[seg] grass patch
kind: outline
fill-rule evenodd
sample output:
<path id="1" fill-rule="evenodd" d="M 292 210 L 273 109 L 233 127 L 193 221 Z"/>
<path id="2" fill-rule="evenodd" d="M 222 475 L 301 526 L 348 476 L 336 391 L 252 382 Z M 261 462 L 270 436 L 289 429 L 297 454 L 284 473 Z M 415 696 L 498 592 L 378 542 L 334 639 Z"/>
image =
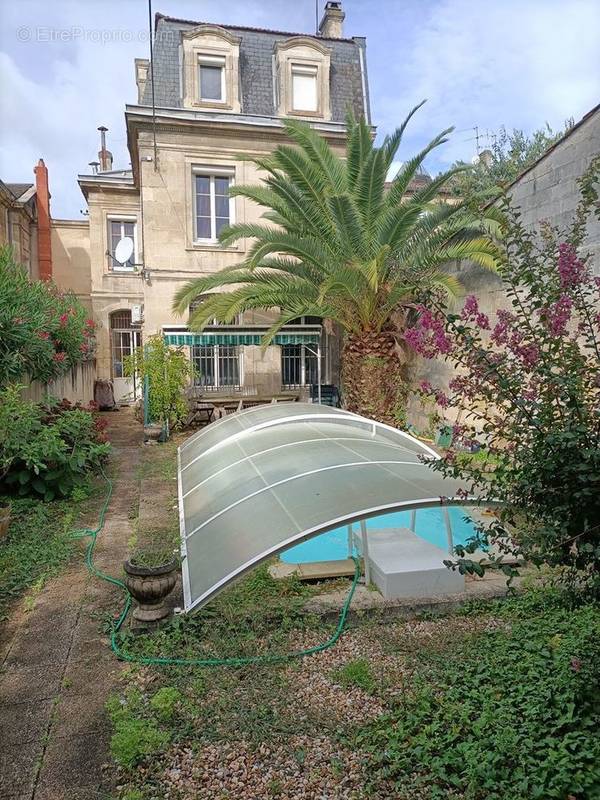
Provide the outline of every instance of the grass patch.
<path id="1" fill-rule="evenodd" d="M 153 697 L 146 702 L 139 691 L 129 691 L 124 700 L 113 694 L 107 702 L 106 708 L 114 728 L 110 744 L 112 756 L 119 765 L 127 769 L 132 769 L 144 759 L 159 754 L 168 746 L 171 737 L 168 731 L 160 727 L 152 703 Z M 158 708 L 162 708 L 162 702 L 158 702 Z"/>
<path id="2" fill-rule="evenodd" d="M 600 689 L 600 608 L 591 605 L 571 609 L 556 594 L 547 594 L 548 602 L 540 604 L 541 593 L 497 607 L 503 623 L 501 627 L 454 641 L 442 652 L 430 651 L 422 655 L 408 691 L 393 711 L 362 729 L 353 741 L 366 754 L 373 790 L 384 790 L 400 800 L 417 795 L 425 800 L 458 797 L 468 800 L 504 800 L 509 797 L 545 800 L 600 797 Z"/>
<path id="3" fill-rule="evenodd" d="M 273 579 L 268 572 L 268 565 L 264 564 L 225 591 L 199 613 L 173 618 L 158 631 L 150 635 L 126 637 L 124 646 L 131 651 L 139 654 L 203 658 L 247 656 L 270 652 L 286 652 L 290 631 L 305 627 L 317 627 L 321 625 L 320 619 L 308 616 L 304 609 L 305 600 L 311 595 L 323 590 L 322 584 L 309 586 L 294 577 L 278 580 Z"/>
<path id="4" fill-rule="evenodd" d="M 345 688 L 357 687 L 365 691 L 370 693 L 374 691 L 376 684 L 372 671 L 370 662 L 366 659 L 356 659 L 349 662 L 333 673 L 334 680 Z"/>
<path id="5" fill-rule="evenodd" d="M 72 556 L 76 549 L 75 541 L 69 535 L 75 519 L 77 504 L 71 501 L 57 501 L 45 503 L 38 499 L 11 499 L 12 511 L 10 528 L 6 538 L 0 542 L 0 619 L 6 618 L 10 604 L 29 589 L 33 590 L 32 598 L 39 593 L 48 579 L 57 574 Z"/>
<path id="6" fill-rule="evenodd" d="M 136 478 L 139 480 L 154 478 L 163 478 L 166 480 L 172 480 L 177 478 L 177 449 L 180 443 L 188 437 L 175 434 L 176 435 L 166 442 L 156 445 L 146 445 L 143 450 L 141 462 L 137 470 Z"/>

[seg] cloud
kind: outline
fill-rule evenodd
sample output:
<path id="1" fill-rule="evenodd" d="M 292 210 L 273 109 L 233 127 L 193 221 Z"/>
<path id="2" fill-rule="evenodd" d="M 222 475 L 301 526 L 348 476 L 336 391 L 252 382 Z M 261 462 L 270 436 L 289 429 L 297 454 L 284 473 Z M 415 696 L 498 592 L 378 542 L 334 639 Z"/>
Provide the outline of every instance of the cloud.
<path id="1" fill-rule="evenodd" d="M 442 129 L 454 124 L 458 131 L 425 164 L 432 173 L 458 158 L 470 160 L 475 150 L 473 126 L 496 131 L 501 124 L 531 131 L 547 122 L 558 128 L 569 116 L 580 117 L 599 100 L 600 75 L 597 43 L 600 39 L 600 5 L 594 0 L 391 0 L 344 0 L 347 34 L 366 35 L 373 117 L 382 133 L 390 132 L 420 99 L 430 99 L 412 120 L 397 158 L 405 160 Z M 101 123 L 109 127 L 108 142 L 118 168 L 129 166 L 124 119 L 124 105 L 136 99 L 133 59 L 148 56 L 146 4 L 140 0 L 60 0 L 25 0 L 1 5 L 0 46 L 0 178 L 11 181 L 33 180 L 32 169 L 40 156 L 48 163 L 54 216 L 78 217 L 84 202 L 75 178 L 96 156 L 100 139 L 96 129 Z M 299 31 L 314 30 L 314 3 L 292 3 L 287 0 L 202 0 L 154 0 L 155 10 L 184 18 Z"/>
<path id="2" fill-rule="evenodd" d="M 148 57 L 147 7 L 145 2 L 128 0 L 89 0 L 85 3 L 68 0 L 50 3 L 39 0 L 22 0 L 12 4 L 2 4 L 0 34 L 0 114 L 3 122 L 0 134 L 0 176 L 4 181 L 33 181 L 33 167 L 42 156 L 48 166 L 53 216 L 80 218 L 79 209 L 85 208 L 85 201 L 76 182 L 77 173 L 89 171 L 88 163 L 96 158 L 99 142 L 98 125 L 108 126 L 108 146 L 113 154 L 115 167 L 127 168 L 129 164 L 124 117 L 125 103 L 136 103 L 137 95 L 134 76 L 134 57 Z M 307 8 L 280 0 L 235 0 L 225 5 L 217 0 L 207 0 L 200 5 L 192 0 L 154 4 L 155 9 L 186 19 L 203 19 L 261 26 L 280 27 L 293 26 L 300 30 L 311 30 L 310 13 L 307 20 Z"/>
<path id="3" fill-rule="evenodd" d="M 438 167 L 460 157 L 468 160 L 475 152 L 474 143 L 464 142 L 475 135 L 473 128 L 496 130 L 502 125 L 530 130 L 540 127 L 547 121 L 554 127 L 560 127 L 571 115 L 577 119 L 598 102 L 600 91 L 600 59 L 598 48 L 600 37 L 600 7 L 595 0 L 504 0 L 500 2 L 483 2 L 472 0 L 442 0 L 421 5 L 424 13 L 398 58 L 390 62 L 386 84 L 376 95 L 376 114 L 381 127 L 386 130 L 393 128 L 415 102 L 425 97 L 430 101 L 411 124 L 406 141 L 408 146 L 420 146 L 437 131 L 455 124 L 457 131 L 450 142 L 438 151 L 433 161 Z M 370 69 L 373 77 L 373 62 L 371 58 Z"/>

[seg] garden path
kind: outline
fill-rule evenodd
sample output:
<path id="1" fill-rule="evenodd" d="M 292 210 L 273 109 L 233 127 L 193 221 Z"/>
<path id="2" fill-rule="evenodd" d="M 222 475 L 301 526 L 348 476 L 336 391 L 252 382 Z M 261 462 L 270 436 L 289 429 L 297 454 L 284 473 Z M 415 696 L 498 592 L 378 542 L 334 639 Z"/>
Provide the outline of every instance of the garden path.
<path id="1" fill-rule="evenodd" d="M 120 591 L 90 577 L 81 557 L 58 577 L 46 584 L 33 603 L 24 600 L 0 633 L 0 743 L 0 796 L 5 800 L 89 800 L 110 797 L 109 732 L 104 705 L 123 668 L 110 651 L 108 637 L 101 632 L 103 619 L 117 611 L 121 600 Z M 142 448 L 142 429 L 128 409 L 107 414 L 109 436 L 113 449 L 109 468 L 114 487 L 104 530 L 97 540 L 96 566 L 111 574 L 120 575 L 138 506 L 140 490 L 139 467 Z M 89 518 L 83 524 L 95 525 L 95 518 Z"/>

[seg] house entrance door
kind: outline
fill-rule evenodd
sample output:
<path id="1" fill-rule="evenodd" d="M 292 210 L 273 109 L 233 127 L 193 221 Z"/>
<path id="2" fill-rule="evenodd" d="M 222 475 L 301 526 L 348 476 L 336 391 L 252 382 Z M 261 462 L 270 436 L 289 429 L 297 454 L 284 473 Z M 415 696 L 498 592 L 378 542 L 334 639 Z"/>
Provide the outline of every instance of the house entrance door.
<path id="1" fill-rule="evenodd" d="M 137 374 L 133 377 L 126 377 L 124 373 L 124 359 L 128 356 L 134 355 L 137 348 L 141 346 L 141 331 L 131 325 L 131 310 L 123 309 L 112 313 L 110 317 L 111 353 L 111 363 L 115 403 L 134 403 L 141 397 L 141 382 Z"/>

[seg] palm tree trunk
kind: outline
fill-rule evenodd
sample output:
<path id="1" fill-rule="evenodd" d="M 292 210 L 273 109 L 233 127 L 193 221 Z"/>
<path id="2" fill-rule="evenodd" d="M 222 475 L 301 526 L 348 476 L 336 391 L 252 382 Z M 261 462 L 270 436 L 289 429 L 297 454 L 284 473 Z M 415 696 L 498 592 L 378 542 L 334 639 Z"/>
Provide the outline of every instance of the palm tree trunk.
<path id="1" fill-rule="evenodd" d="M 406 386 L 401 363 L 398 357 L 395 332 L 391 330 L 378 331 L 364 331 L 359 334 L 347 334 L 344 341 L 342 356 L 342 377 L 344 404 L 348 410 L 378 421 L 397 427 L 405 425 L 406 397 Z"/>

